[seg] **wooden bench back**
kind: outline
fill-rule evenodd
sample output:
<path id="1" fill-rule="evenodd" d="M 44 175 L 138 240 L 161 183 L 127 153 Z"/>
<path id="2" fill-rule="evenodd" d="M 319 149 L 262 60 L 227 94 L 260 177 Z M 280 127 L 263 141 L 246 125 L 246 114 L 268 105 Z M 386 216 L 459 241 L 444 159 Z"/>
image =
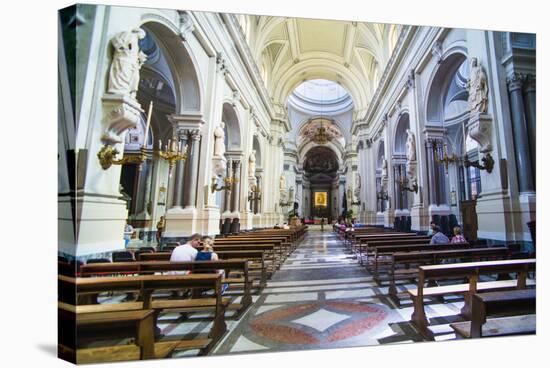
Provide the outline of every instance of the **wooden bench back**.
<path id="1" fill-rule="evenodd" d="M 424 251 L 437 250 L 464 249 L 473 248 L 472 244 L 466 243 L 449 243 L 445 244 L 417 244 L 395 245 L 387 245 L 379 246 L 375 248 L 375 254 L 384 254 L 400 252 Z"/>
<path id="2" fill-rule="evenodd" d="M 508 253 L 508 249 L 505 247 L 496 247 L 492 248 L 481 248 L 459 249 L 431 250 L 423 251 L 402 252 L 398 252 L 391 254 L 395 263 L 431 262 L 434 264 L 438 261 L 444 259 L 462 258 L 466 257 L 470 258 L 481 257 L 505 257 Z"/>
<path id="3" fill-rule="evenodd" d="M 487 317 L 493 316 L 520 315 L 532 314 L 536 313 L 536 289 L 525 289 L 521 290 L 514 290 L 474 294 L 472 300 L 472 319 L 470 333 L 470 337 L 474 338 L 478 337 L 482 337 L 482 325 L 487 322 Z"/>
<path id="4" fill-rule="evenodd" d="M 248 274 L 248 260 L 242 259 L 229 259 L 231 260 L 208 261 L 179 262 L 161 261 L 150 261 L 126 263 L 100 263 L 81 266 L 81 277 L 87 277 L 112 274 L 125 274 L 130 272 L 136 274 L 152 274 L 158 272 L 183 271 L 215 271 L 219 269 L 230 270 L 238 270 Z"/>

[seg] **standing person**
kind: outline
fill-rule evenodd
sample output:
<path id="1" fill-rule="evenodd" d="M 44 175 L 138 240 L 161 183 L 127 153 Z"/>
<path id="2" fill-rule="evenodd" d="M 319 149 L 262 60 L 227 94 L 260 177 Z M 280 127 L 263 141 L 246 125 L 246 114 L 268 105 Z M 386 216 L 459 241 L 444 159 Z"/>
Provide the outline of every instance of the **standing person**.
<path id="1" fill-rule="evenodd" d="M 163 216 L 162 215 L 157 223 L 157 231 L 156 236 L 157 244 L 160 246 L 161 241 L 162 237 L 162 233 L 164 232 L 165 228 L 165 217 Z"/>
<path id="2" fill-rule="evenodd" d="M 453 233 L 454 235 L 451 240 L 451 243 L 465 243 L 467 242 L 462 233 L 462 229 L 458 226 L 455 226 L 453 229 Z"/>
<path id="3" fill-rule="evenodd" d="M 127 247 L 132 235 L 134 231 L 133 227 L 127 222 L 126 222 L 124 230 L 124 233 L 125 247 Z"/>
<path id="4" fill-rule="evenodd" d="M 446 235 L 442 233 L 440 228 L 438 225 L 434 225 L 432 230 L 436 233 L 431 237 L 430 244 L 445 244 L 449 243 L 449 239 Z"/>
<path id="5" fill-rule="evenodd" d="M 320 223 L 321 227 L 321 231 L 324 231 L 325 218 L 323 217 L 321 220 L 321 225 Z"/>

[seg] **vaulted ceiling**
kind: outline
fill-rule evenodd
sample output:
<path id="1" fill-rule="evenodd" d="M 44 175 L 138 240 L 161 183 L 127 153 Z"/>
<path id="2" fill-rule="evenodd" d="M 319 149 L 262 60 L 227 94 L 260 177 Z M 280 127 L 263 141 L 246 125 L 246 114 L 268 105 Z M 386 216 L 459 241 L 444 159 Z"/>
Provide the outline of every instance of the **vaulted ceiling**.
<path id="1" fill-rule="evenodd" d="M 339 83 L 350 93 L 356 110 L 361 111 L 366 110 L 384 69 L 390 57 L 397 39 L 400 27 L 395 25 L 340 21 L 261 16 L 237 16 L 274 103 L 284 106 L 289 95 L 299 84 L 306 80 L 317 79 L 325 79 Z"/>

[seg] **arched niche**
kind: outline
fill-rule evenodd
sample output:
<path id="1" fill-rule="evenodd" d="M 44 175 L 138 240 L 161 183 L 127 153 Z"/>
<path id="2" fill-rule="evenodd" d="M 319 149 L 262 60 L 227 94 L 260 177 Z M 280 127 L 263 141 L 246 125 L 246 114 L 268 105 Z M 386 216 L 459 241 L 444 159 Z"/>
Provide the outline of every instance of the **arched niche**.
<path id="1" fill-rule="evenodd" d="M 383 165 L 383 161 L 385 157 L 385 151 L 384 140 L 380 140 L 378 147 L 377 153 L 376 166 L 377 170 L 381 170 Z"/>
<path id="2" fill-rule="evenodd" d="M 234 107 L 229 103 L 224 103 L 222 113 L 222 120 L 225 124 L 225 140 L 226 149 L 229 151 L 241 150 L 241 129 L 238 117 Z"/>
<path id="3" fill-rule="evenodd" d="M 466 88 L 466 84 L 469 76 L 469 67 L 466 55 L 461 52 L 454 52 L 447 56 L 441 63 L 436 71 L 429 88 L 426 110 L 427 121 L 432 125 L 437 125 L 444 126 L 446 121 L 452 120 L 456 117 L 466 112 L 468 95 Z"/>
<path id="4" fill-rule="evenodd" d="M 395 130 L 394 149 L 394 154 L 403 155 L 406 153 L 407 130 L 410 129 L 409 114 L 405 113 L 400 116 Z"/>
<path id="5" fill-rule="evenodd" d="M 262 168 L 262 152 L 260 143 L 257 136 L 254 136 L 253 138 L 253 142 L 252 149 L 255 150 L 256 168 Z"/>

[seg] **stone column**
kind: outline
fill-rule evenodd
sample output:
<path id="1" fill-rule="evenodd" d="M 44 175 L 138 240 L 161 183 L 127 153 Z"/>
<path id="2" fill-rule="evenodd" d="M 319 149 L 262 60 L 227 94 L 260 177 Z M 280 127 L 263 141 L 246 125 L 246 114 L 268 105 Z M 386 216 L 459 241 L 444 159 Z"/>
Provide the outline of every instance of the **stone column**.
<path id="1" fill-rule="evenodd" d="M 258 214 L 260 212 L 259 208 L 259 204 L 258 193 L 254 194 L 253 206 L 253 210 L 254 214 Z M 262 190 L 262 185 L 261 176 L 258 176 L 257 179 L 257 188 L 259 188 L 261 192 Z M 263 193 L 262 194 L 263 196 Z"/>
<path id="2" fill-rule="evenodd" d="M 232 185 L 231 196 L 231 209 L 230 207 L 232 213 L 238 213 L 240 206 L 240 176 L 241 160 L 233 160 L 233 177 L 235 180 Z"/>
<path id="3" fill-rule="evenodd" d="M 516 158 L 519 187 L 520 192 L 534 192 L 534 185 L 530 155 L 528 144 L 528 136 L 527 125 L 525 117 L 525 110 L 522 93 L 523 81 L 520 75 L 515 73 L 507 78 L 508 89 L 509 93 L 514 142 L 514 147 Z"/>
<path id="4" fill-rule="evenodd" d="M 184 186 L 184 177 L 186 165 L 185 164 L 185 160 L 181 160 L 176 162 L 175 167 L 175 178 L 173 192 L 174 199 L 172 202 L 172 207 L 183 208 Z M 179 140 L 177 144 L 185 147 L 188 141 L 188 135 L 184 132 L 180 132 L 178 135 Z"/>
<path id="5" fill-rule="evenodd" d="M 200 140 L 201 136 L 199 130 L 189 130 L 189 150 L 188 148 L 189 155 L 189 163 L 190 164 L 186 165 L 188 169 L 185 178 L 185 187 L 186 191 L 185 202 L 185 208 L 195 208 L 196 204 L 197 184 L 199 164 L 200 162 Z"/>
<path id="6" fill-rule="evenodd" d="M 525 82 L 524 93 L 524 97 L 526 114 L 527 124 L 527 128 L 529 139 L 529 145 L 531 157 L 532 170 L 533 176 L 533 182 L 535 189 L 536 187 L 536 115 L 536 76 L 529 74 L 526 78 Z"/>
<path id="7" fill-rule="evenodd" d="M 223 213 L 225 213 L 229 212 L 230 207 L 231 195 L 231 191 L 229 190 L 225 190 L 223 191 L 224 195 L 223 208 Z M 230 158 L 227 163 L 226 172 L 225 178 L 229 178 L 231 177 L 232 169 L 232 161 Z M 225 185 L 225 181 L 224 180 L 221 184 L 221 185 Z"/>
<path id="8" fill-rule="evenodd" d="M 427 161 L 428 173 L 428 184 L 429 204 L 436 204 L 436 190 L 435 171 L 434 148 L 435 141 L 430 138 L 426 140 Z"/>

